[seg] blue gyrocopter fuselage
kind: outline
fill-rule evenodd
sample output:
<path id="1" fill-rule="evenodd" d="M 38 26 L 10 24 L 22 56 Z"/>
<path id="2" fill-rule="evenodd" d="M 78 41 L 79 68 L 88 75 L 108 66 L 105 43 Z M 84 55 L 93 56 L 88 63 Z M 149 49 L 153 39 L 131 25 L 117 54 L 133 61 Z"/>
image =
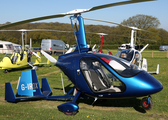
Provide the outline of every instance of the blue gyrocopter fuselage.
<path id="1" fill-rule="evenodd" d="M 145 96 L 153 94 L 158 92 L 162 90 L 163 87 L 161 83 L 155 78 L 154 77 L 135 65 L 128 62 L 122 59 L 112 56 L 103 54 L 95 53 L 79 53 L 81 54 L 76 54 L 60 56 L 60 57 L 56 64 L 65 74 L 71 80 L 78 90 L 88 95 L 93 97 L 104 98 L 130 97 L 134 97 Z"/>

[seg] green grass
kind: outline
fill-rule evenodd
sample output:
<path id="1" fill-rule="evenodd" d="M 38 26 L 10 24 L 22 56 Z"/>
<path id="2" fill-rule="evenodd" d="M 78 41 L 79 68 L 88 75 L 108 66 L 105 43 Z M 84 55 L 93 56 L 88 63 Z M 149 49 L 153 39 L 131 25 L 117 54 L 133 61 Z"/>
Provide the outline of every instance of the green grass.
<path id="1" fill-rule="evenodd" d="M 109 120 L 113 119 L 120 120 L 118 119 L 125 120 L 143 120 L 154 119 L 158 120 L 159 119 L 164 120 L 168 119 L 168 86 L 168 58 L 166 58 L 166 53 L 154 53 L 154 57 L 152 59 L 151 53 L 145 52 L 144 51 L 143 56 L 147 58 L 148 64 L 148 71 L 155 71 L 158 63 L 160 66 L 160 73 L 157 75 L 152 75 L 156 78 L 162 83 L 164 88 L 161 92 L 152 95 L 153 103 L 154 104 L 152 109 L 148 111 L 143 110 L 141 106 L 140 107 L 140 102 L 141 98 L 131 99 L 110 99 L 105 102 L 103 101 L 97 101 L 92 107 L 93 100 L 87 100 L 89 99 L 81 100 L 77 100 L 79 107 L 79 112 L 74 116 L 67 116 L 65 115 L 57 109 L 57 106 L 69 100 L 40 100 L 28 101 L 24 100 L 20 102 L 16 103 L 11 103 L 4 100 L 5 92 L 5 82 L 11 82 L 13 89 L 16 94 L 17 81 L 22 71 L 28 70 L 32 69 L 30 67 L 26 67 L 20 70 L 14 70 L 7 73 L 3 73 L 3 70 L 0 70 L 0 119 L 5 120 L 22 120 L 20 119 L 29 120 L 44 120 L 48 119 L 61 120 L 81 120 L 85 119 L 92 120 Z M 53 63 L 51 67 L 46 65 L 44 66 L 38 67 L 37 73 L 38 79 L 41 86 L 41 78 L 47 78 L 53 93 L 53 95 L 63 95 L 60 71 Z M 64 83 L 66 90 L 66 92 L 73 86 L 66 76 L 64 74 Z M 1 61 L 4 55 L 0 55 L 0 59 Z M 45 59 L 43 56 L 42 58 L 45 63 Z M 35 57 L 31 60 L 34 61 Z M 59 56 L 53 56 L 56 58 Z M 115 54 L 115 51 L 112 53 Z"/>

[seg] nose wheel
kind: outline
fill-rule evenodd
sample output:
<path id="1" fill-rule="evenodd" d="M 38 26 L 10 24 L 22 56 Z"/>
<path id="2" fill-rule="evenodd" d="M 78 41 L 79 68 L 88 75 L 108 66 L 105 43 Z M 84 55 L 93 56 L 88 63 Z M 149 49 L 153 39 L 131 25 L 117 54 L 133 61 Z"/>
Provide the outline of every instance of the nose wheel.
<path id="1" fill-rule="evenodd" d="M 142 108 L 146 110 L 150 110 L 153 106 L 153 104 L 151 96 L 147 96 L 149 97 L 146 97 L 141 100 L 141 104 Z"/>

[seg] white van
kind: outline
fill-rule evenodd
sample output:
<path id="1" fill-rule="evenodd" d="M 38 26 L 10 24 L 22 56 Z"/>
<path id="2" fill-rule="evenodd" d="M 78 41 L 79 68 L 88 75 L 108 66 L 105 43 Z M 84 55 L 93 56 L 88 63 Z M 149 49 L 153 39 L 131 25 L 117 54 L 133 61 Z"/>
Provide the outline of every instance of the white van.
<path id="1" fill-rule="evenodd" d="M 59 53 L 63 53 L 64 52 L 65 53 L 68 49 L 68 48 L 65 43 L 61 40 L 47 39 L 42 39 L 41 46 L 41 50 L 43 50 L 49 53 L 49 54 L 53 54 L 51 53 L 54 52 L 54 54 Z"/>
<path id="2" fill-rule="evenodd" d="M 3 41 L 0 40 L 0 54 L 13 54 L 13 52 L 14 48 L 12 43 L 11 42 Z"/>
<path id="3" fill-rule="evenodd" d="M 168 46 L 160 46 L 159 49 L 161 51 L 167 51 L 168 50 Z"/>

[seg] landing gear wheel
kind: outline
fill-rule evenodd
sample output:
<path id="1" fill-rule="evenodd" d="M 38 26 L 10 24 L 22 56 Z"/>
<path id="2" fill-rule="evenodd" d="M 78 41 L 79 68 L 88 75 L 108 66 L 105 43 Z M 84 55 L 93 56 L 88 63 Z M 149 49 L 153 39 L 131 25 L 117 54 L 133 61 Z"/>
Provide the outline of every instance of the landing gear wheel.
<path id="1" fill-rule="evenodd" d="M 71 116 L 76 115 L 78 111 L 73 111 L 75 112 L 64 112 L 65 115 L 70 115 Z"/>
<path id="2" fill-rule="evenodd" d="M 141 102 L 142 108 L 146 110 L 150 110 L 153 106 L 152 99 L 151 101 L 150 97 L 148 97 L 150 98 L 146 97 L 142 99 Z"/>
<path id="3" fill-rule="evenodd" d="M 5 68 L 4 73 L 8 73 L 8 70 L 6 69 Z"/>

